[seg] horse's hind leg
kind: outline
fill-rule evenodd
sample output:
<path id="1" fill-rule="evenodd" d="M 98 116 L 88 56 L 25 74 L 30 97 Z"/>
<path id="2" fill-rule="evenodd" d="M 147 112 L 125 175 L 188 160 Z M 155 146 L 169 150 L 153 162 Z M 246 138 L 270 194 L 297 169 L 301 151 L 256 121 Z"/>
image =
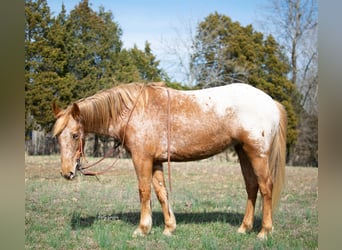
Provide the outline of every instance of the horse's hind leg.
<path id="1" fill-rule="evenodd" d="M 273 229 L 272 222 L 272 194 L 273 184 L 270 173 L 268 163 L 268 158 L 266 157 L 257 156 L 253 158 L 252 157 L 251 161 L 254 171 L 254 172 L 257 177 L 259 187 L 261 195 L 262 195 L 263 207 L 262 228 L 258 235 L 258 238 L 263 239 L 267 237 L 267 234 L 271 233 Z"/>
<path id="2" fill-rule="evenodd" d="M 244 144 L 240 151 L 244 150 L 244 157 L 250 161 L 247 172 L 244 167 L 242 167 L 246 183 L 248 195 L 249 196 L 248 201 L 245 218 L 248 223 L 249 214 L 248 211 L 252 212 L 252 207 L 254 210 L 255 201 L 257 194 L 258 187 L 263 198 L 262 199 L 263 212 L 262 219 L 262 227 L 257 237 L 262 239 L 266 238 L 268 233 L 271 233 L 273 229 L 272 222 L 272 194 L 273 184 L 269 168 L 268 161 L 268 154 L 261 154 L 258 149 L 253 148 L 253 146 L 246 144 Z M 245 221 L 240 228 L 244 228 Z"/>
<path id="3" fill-rule="evenodd" d="M 162 163 L 155 163 L 153 166 L 153 174 L 152 181 L 155 192 L 159 201 L 161 205 L 164 217 L 165 228 L 163 234 L 168 236 L 172 234 L 172 233 L 176 228 L 176 220 L 168 200 L 168 196 L 166 187 L 165 182 Z"/>
<path id="4" fill-rule="evenodd" d="M 241 225 L 238 230 L 239 233 L 244 233 L 252 229 L 253 225 L 255 206 L 257 196 L 258 188 L 258 183 L 256 175 L 254 173 L 252 166 L 248 157 L 244 151 L 241 145 L 236 145 L 235 149 L 238 155 L 246 187 L 247 195 L 248 196 L 247 201 L 245 213 L 242 224 Z"/>

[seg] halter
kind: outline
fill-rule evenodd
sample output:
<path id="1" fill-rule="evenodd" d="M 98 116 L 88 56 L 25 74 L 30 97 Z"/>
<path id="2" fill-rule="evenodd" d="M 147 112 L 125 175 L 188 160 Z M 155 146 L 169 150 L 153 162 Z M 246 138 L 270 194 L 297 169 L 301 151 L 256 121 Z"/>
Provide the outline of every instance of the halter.
<path id="1" fill-rule="evenodd" d="M 106 153 L 101 159 L 87 166 L 83 167 L 82 166 L 81 161 L 81 157 L 83 157 L 86 163 L 87 162 L 88 162 L 85 157 L 85 155 L 83 149 L 83 142 L 81 137 L 79 140 L 79 148 L 77 152 L 78 155 L 76 161 L 76 170 L 80 171 L 83 175 L 87 175 L 94 176 L 102 174 L 106 172 L 112 167 L 113 167 L 116 162 L 118 159 L 115 160 L 112 165 L 101 171 L 96 172 L 92 171 L 84 171 L 87 169 L 92 167 L 96 165 L 102 161 L 114 152 L 121 144 L 122 143 L 115 143 L 114 147 L 108 151 Z"/>

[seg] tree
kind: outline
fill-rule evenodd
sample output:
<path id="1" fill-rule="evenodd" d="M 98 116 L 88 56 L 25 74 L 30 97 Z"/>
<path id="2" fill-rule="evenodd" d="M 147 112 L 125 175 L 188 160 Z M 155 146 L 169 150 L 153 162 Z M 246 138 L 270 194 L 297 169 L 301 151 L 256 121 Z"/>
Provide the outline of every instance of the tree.
<path id="1" fill-rule="evenodd" d="M 46 0 L 39 0 L 35 1 L 29 0 L 25 2 L 25 89 L 26 93 L 25 98 L 25 116 L 26 116 L 25 131 L 27 136 L 30 130 L 38 124 L 46 125 L 44 117 L 45 110 L 44 109 L 45 102 L 44 97 L 48 96 L 50 91 L 48 86 L 46 86 L 46 82 L 52 80 L 57 76 L 54 73 L 53 57 L 57 54 L 53 47 L 51 47 L 48 41 L 48 34 L 52 21 L 49 7 L 48 6 Z"/>
<path id="2" fill-rule="evenodd" d="M 112 21 L 112 13 L 106 12 L 101 7 L 99 14 L 94 11 L 90 8 L 87 0 L 83 0 L 70 13 L 69 17 L 66 23 L 67 37 L 66 42 L 66 46 L 68 66 L 68 72 L 74 75 L 79 82 L 76 95 L 78 98 L 90 95 L 101 89 L 108 87 L 112 81 L 113 69 L 118 53 L 121 51 L 122 43 L 120 39 L 122 32 L 118 25 Z"/>
<path id="3" fill-rule="evenodd" d="M 164 72 L 159 68 L 159 64 L 152 52 L 148 41 L 143 52 L 135 47 L 129 50 L 123 49 L 121 39 L 122 31 L 118 23 L 114 22 L 112 13 L 100 7 L 98 12 L 91 9 L 87 0 L 82 0 L 68 15 L 62 3 L 62 10 L 56 17 L 52 17 L 46 0 L 25 0 L 25 85 L 26 95 L 25 99 L 26 109 L 26 127 L 25 132 L 29 140 L 33 130 L 39 129 L 43 133 L 50 131 L 55 119 L 51 110 L 51 102 L 57 99 L 62 108 L 74 101 L 93 94 L 98 91 L 113 86 L 116 82 L 149 81 L 158 81 L 166 76 Z M 98 140 L 106 140 L 95 135 L 94 153 L 98 155 Z M 43 152 L 50 152 L 50 150 L 43 150 Z"/>
<path id="4" fill-rule="evenodd" d="M 62 9 L 61 11 L 56 18 L 52 20 L 52 24 L 49 30 L 47 37 L 50 45 L 55 49 L 56 53 L 55 59 L 54 62 L 54 68 L 56 73 L 61 77 L 65 77 L 68 72 L 67 70 L 68 60 L 67 62 L 66 40 L 66 25 L 67 17 L 66 10 L 64 4 L 62 4 Z"/>
<path id="5" fill-rule="evenodd" d="M 266 20 L 263 21 L 266 23 L 267 30 L 271 30 L 272 34 L 276 36 L 278 40 L 286 49 L 289 53 L 291 64 L 291 82 L 298 84 L 297 80 L 299 72 L 298 64 L 305 64 L 304 62 L 300 62 L 302 58 L 301 52 L 305 47 L 307 39 L 311 40 L 316 35 L 312 36 L 312 31 L 317 28 L 318 20 L 318 4 L 317 0 L 270 0 L 268 5 L 263 10 L 266 14 Z"/>
<path id="6" fill-rule="evenodd" d="M 268 6 L 262 9 L 266 13 L 264 22 L 268 30 L 272 32 L 279 42 L 285 49 L 290 62 L 291 69 L 290 78 L 291 82 L 295 84 L 302 95 L 301 99 L 298 103 L 299 108 L 297 112 L 300 118 L 298 128 L 299 134 L 297 143 L 290 158 L 292 164 L 296 164 L 305 165 L 315 163 L 317 166 L 318 139 L 317 135 L 318 109 L 317 97 L 318 87 L 318 65 L 317 38 L 318 10 L 318 5 L 317 0 L 270 0 Z"/>
<path id="7" fill-rule="evenodd" d="M 227 16 L 214 13 L 206 17 L 204 21 L 199 23 L 195 39 L 194 48 L 194 52 L 192 55 L 191 66 L 197 81 L 197 86 L 203 88 L 229 84 L 233 82 L 246 82 L 263 90 L 284 105 L 288 113 L 288 138 L 287 136 L 288 147 L 292 146 L 296 140 L 297 134 L 296 128 L 297 122 L 296 106 L 298 101 L 298 94 L 294 84 L 286 78 L 290 68 L 282 49 L 272 36 L 268 36 L 265 40 L 262 33 L 254 31 L 252 25 L 242 27 L 238 22 L 234 22 Z"/>
<path id="8" fill-rule="evenodd" d="M 184 89 L 182 88 L 188 89 L 193 88 L 196 84 L 196 80 L 191 69 L 191 57 L 194 53 L 194 37 L 193 26 L 195 26 L 193 21 L 182 21 L 178 27 L 174 27 L 175 34 L 175 38 L 169 40 L 165 39 L 162 41 L 163 47 L 163 52 L 164 64 L 168 71 L 173 73 L 180 83 L 172 82 L 175 79 L 166 79 L 170 84 L 177 88 Z"/>
<path id="9" fill-rule="evenodd" d="M 155 56 L 152 53 L 152 51 L 148 42 L 146 42 L 144 51 L 139 50 L 135 45 L 130 51 L 134 64 L 136 65 L 138 70 L 140 74 L 140 78 L 143 80 L 148 81 L 161 81 L 161 72 L 162 72 L 159 68 L 159 61 L 157 61 Z"/>
<path id="10" fill-rule="evenodd" d="M 234 22 L 227 16 L 214 13 L 205 18 L 203 22 L 199 23 L 196 36 L 194 42 L 194 52 L 191 61 L 191 68 L 195 73 L 198 85 L 205 87 L 209 87 L 228 84 L 234 82 L 247 82 L 250 72 L 256 69 L 257 64 L 263 56 L 263 33 L 255 32 L 250 24 L 243 28 L 238 22 Z"/>

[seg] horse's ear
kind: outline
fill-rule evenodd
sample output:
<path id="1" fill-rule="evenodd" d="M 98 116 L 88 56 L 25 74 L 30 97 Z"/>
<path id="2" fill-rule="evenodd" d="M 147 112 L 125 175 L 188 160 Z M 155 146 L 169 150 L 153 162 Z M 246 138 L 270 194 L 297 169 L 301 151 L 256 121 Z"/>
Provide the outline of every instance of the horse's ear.
<path id="1" fill-rule="evenodd" d="M 57 116 L 60 112 L 61 110 L 62 112 L 62 109 L 58 107 L 58 106 L 54 100 L 52 104 L 52 109 L 54 113 L 55 117 L 57 117 Z"/>
<path id="2" fill-rule="evenodd" d="M 79 106 L 75 103 L 73 103 L 72 110 L 71 109 L 71 114 L 74 119 L 78 121 L 80 121 L 80 111 Z"/>

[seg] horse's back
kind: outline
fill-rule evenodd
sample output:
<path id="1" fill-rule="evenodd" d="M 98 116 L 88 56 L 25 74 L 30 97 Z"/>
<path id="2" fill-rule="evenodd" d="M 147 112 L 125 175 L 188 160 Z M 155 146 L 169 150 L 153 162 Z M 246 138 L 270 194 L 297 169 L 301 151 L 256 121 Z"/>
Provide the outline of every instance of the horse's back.
<path id="1" fill-rule="evenodd" d="M 217 118 L 215 122 L 220 122 L 223 124 L 229 124 L 230 134 L 238 139 L 241 137 L 241 133 L 245 134 L 248 133 L 248 137 L 259 141 L 263 141 L 266 149 L 270 143 L 279 124 L 280 117 L 280 113 L 276 103 L 271 97 L 264 92 L 250 85 L 246 84 L 235 83 L 229 85 L 196 91 L 192 91 L 190 94 L 194 96 L 194 100 L 200 105 L 204 112 L 214 112 Z"/>
<path id="2" fill-rule="evenodd" d="M 276 104 L 272 98 L 264 92 L 248 84 L 235 83 L 233 84 L 200 90 L 194 91 L 188 91 L 188 94 L 193 95 L 195 100 L 202 108 L 204 112 L 210 110 L 215 112 L 219 115 L 225 116 L 230 111 L 234 112 L 240 119 L 245 120 L 251 119 L 255 116 L 259 116 L 259 118 L 268 117 L 267 121 L 273 118 L 269 116 L 273 116 L 276 121 L 279 114 Z M 248 115 L 248 118 L 243 116 Z"/>

